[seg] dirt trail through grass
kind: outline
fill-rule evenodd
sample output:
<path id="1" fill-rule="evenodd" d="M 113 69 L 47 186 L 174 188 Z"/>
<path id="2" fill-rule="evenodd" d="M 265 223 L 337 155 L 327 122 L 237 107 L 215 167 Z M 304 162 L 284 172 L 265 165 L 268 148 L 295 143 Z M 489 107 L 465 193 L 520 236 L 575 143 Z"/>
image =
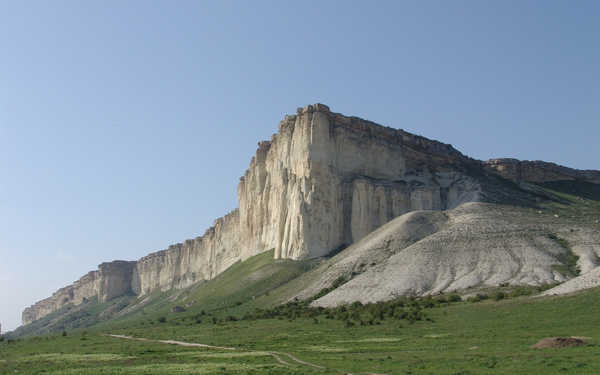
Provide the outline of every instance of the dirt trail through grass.
<path id="1" fill-rule="evenodd" d="M 147 342 L 152 342 L 189 347 L 197 347 L 220 350 L 242 351 L 249 353 L 253 353 L 253 351 L 248 351 L 241 349 L 230 347 L 215 346 L 206 344 L 194 343 L 172 340 L 155 340 L 151 339 L 134 337 L 125 335 L 107 334 L 106 336 L 123 339 Z M 291 360 L 298 364 L 311 367 L 322 370 L 326 370 L 326 367 L 302 360 L 289 353 L 281 352 L 268 351 L 266 352 L 256 352 L 259 353 L 267 353 L 273 357 L 278 363 L 288 366 L 293 366 L 292 364 L 282 359 L 281 356 L 289 357 Z M 366 373 L 366 375 L 382 375 L 384 374 Z M 352 373 L 344 372 L 347 375 L 353 375 Z"/>
<path id="2" fill-rule="evenodd" d="M 196 343 L 192 343 L 173 340 L 154 340 L 145 338 L 141 338 L 123 335 L 109 334 L 107 336 L 122 339 L 133 340 L 147 342 L 153 342 L 190 347 L 197 347 L 221 350 L 243 351 L 245 350 L 231 347 L 225 347 Z M 309 362 L 301 360 L 288 353 L 282 352 L 266 352 L 274 358 L 278 362 L 287 366 L 293 366 L 288 362 L 284 361 L 281 357 L 282 355 L 288 357 L 295 362 L 299 364 L 319 369 L 325 369 L 325 367 Z M 252 351 L 248 351 L 246 352 L 252 353 Z"/>

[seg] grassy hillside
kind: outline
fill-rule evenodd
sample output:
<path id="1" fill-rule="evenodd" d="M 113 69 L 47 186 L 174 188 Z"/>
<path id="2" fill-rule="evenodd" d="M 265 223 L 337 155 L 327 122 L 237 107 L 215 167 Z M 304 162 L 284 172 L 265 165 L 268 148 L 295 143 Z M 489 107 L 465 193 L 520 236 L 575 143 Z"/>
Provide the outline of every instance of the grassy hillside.
<path id="1" fill-rule="evenodd" d="M 118 324 L 84 332 L 69 332 L 66 336 L 54 335 L 0 343 L 0 373 L 45 374 L 297 374 L 368 374 L 532 374 L 596 374 L 600 373 L 600 360 L 597 355 L 600 338 L 600 290 L 595 289 L 572 296 L 547 298 L 519 298 L 497 301 L 490 299 L 480 302 L 460 302 L 424 309 L 425 318 L 412 323 L 385 316 L 372 324 L 348 326 L 341 321 L 320 316 L 315 318 L 269 319 L 212 322 L 208 314 L 199 319 L 172 313 L 165 322 L 140 320 L 127 327 Z M 146 338 L 177 340 L 238 348 L 233 350 L 184 347 L 152 342 L 132 341 L 103 336 L 102 333 L 117 333 Z M 532 345 L 542 338 L 552 336 L 579 336 L 587 338 L 585 346 L 557 349 L 531 349 Z M 290 360 L 285 353 L 289 353 L 298 359 L 324 367 L 319 369 Z M 287 364 L 280 363 L 270 352 L 276 352 Z"/>
<path id="2" fill-rule="evenodd" d="M 18 329 L 8 334 L 7 338 L 25 337 L 50 333 L 61 333 L 65 330 L 84 329 L 89 327 L 126 326 L 139 321 L 153 321 L 161 317 L 168 319 L 172 316 L 185 317 L 194 316 L 203 311 L 218 314 L 242 314 L 260 306 L 269 306 L 282 302 L 283 298 L 274 298 L 269 293 L 287 283 L 315 266 L 318 261 L 310 260 L 306 261 L 274 260 L 272 250 L 235 264 L 216 278 L 185 289 L 154 293 L 144 297 L 125 296 L 100 304 L 95 299 L 78 306 L 69 305 L 39 320 Z M 179 313 L 172 312 L 176 306 Z"/>
<path id="3" fill-rule="evenodd" d="M 42 318 L 27 325 L 20 327 L 14 331 L 7 334 L 6 338 L 24 337 L 59 332 L 66 330 L 80 329 L 92 326 L 111 319 L 135 300 L 136 296 L 122 296 L 103 303 L 98 303 L 97 298 L 91 299 L 87 302 L 77 306 L 67 305 L 56 311 Z"/>

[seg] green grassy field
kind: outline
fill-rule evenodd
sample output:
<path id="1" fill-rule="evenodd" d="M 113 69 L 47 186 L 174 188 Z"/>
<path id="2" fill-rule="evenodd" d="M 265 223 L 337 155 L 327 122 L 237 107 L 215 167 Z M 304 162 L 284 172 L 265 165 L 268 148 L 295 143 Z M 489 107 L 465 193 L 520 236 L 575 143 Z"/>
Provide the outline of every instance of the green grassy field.
<path id="1" fill-rule="evenodd" d="M 394 374 L 530 374 L 540 372 L 546 374 L 599 374 L 600 324 L 600 290 L 592 290 L 572 296 L 545 298 L 523 297 L 499 301 L 489 300 L 476 303 L 462 302 L 425 310 L 431 321 L 424 320 L 411 323 L 388 318 L 373 325 L 346 327 L 344 322 L 317 317 L 318 323 L 311 319 L 271 319 L 213 323 L 209 318 L 200 322 L 187 316 L 169 315 L 164 323 L 140 321 L 126 328 L 119 325 L 94 329 L 86 333 L 76 331 L 61 335 L 39 337 L 0 343 L 0 373 L 5 374 L 308 374 L 316 373 L 329 374 L 363 373 Z M 220 350 L 184 347 L 158 343 L 133 341 L 103 336 L 105 332 L 155 339 L 166 339 L 233 347 L 238 350 Z M 531 349 L 532 345 L 542 338 L 554 336 L 586 336 L 586 346 L 557 349 Z M 267 352 L 289 353 L 299 359 L 325 367 L 318 369 L 289 360 L 289 365 L 281 364 Z"/>

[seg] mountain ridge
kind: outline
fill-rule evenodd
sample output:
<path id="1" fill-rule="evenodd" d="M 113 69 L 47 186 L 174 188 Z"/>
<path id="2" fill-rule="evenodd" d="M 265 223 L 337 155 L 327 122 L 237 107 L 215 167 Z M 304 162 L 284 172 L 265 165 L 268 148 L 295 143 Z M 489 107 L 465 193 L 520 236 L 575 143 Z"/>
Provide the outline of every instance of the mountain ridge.
<path id="1" fill-rule="evenodd" d="M 470 158 L 447 144 L 361 119 L 332 112 L 323 103 L 299 108 L 295 115 L 286 116 L 270 140 L 261 142 L 238 186 L 239 207 L 219 219 L 203 235 L 149 254 L 136 261 L 116 261 L 103 264 L 71 285 L 60 289 L 50 297 L 34 304 L 23 312 L 23 324 L 28 324 L 68 304 L 77 305 L 92 297 L 104 301 L 129 293 L 142 297 L 156 291 L 184 288 L 203 280 L 210 280 L 237 262 L 272 249 L 276 259 L 305 259 L 325 256 L 334 250 L 357 242 L 382 225 L 408 212 L 419 210 L 449 210 L 468 202 L 487 202 L 500 203 L 510 200 L 532 205 L 541 198 L 530 190 L 520 188 L 523 183 L 579 180 L 595 183 L 600 180 L 600 171 L 580 171 L 550 163 L 519 161 L 515 159 L 491 159 L 485 162 Z"/>

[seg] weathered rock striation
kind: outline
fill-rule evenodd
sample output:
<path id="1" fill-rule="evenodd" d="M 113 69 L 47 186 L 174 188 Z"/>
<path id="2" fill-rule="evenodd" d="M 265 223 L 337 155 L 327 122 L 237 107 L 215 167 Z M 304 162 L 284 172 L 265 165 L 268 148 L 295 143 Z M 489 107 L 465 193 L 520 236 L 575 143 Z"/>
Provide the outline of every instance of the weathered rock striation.
<path id="1" fill-rule="evenodd" d="M 268 142 L 261 142 L 256 156 L 239 184 L 240 236 L 251 243 L 242 253 L 250 255 L 275 247 L 275 257 L 298 259 L 323 256 L 333 249 L 356 241 L 386 222 L 404 213 L 418 209 L 440 210 L 454 207 L 463 202 L 480 199 L 481 189 L 476 181 L 465 173 L 469 167 L 478 167 L 478 162 L 464 156 L 449 145 L 419 137 L 403 131 L 381 126 L 355 117 L 346 117 L 332 112 L 324 105 L 319 104 L 300 109 L 280 123 L 279 132 Z"/>
<path id="2" fill-rule="evenodd" d="M 275 258 L 302 259 L 323 256 L 334 250 L 359 241 L 375 229 L 403 214 L 417 210 L 450 210 L 466 202 L 497 201 L 506 191 L 496 188 L 497 174 L 517 182 L 522 179 L 537 181 L 527 162 L 490 161 L 486 163 L 466 157 L 450 145 L 360 119 L 332 112 L 322 103 L 298 109 L 295 115 L 287 115 L 270 141 L 259 142 L 256 154 L 238 185 L 239 208 L 217 220 L 203 236 L 188 240 L 142 258 L 136 262 L 115 262 L 104 264 L 72 285 L 59 290 L 51 297 L 35 304 L 23 312 L 23 324 L 40 318 L 69 303 L 78 304 L 95 296 L 102 302 L 123 294 L 147 295 L 155 291 L 186 287 L 200 281 L 212 279 L 236 262 L 275 248 Z M 551 179 L 561 167 L 549 168 L 544 167 L 544 179 Z M 588 179 L 600 178 L 592 171 L 582 171 Z M 572 176 L 571 172 L 560 171 L 560 176 Z M 516 185 L 509 198 L 518 196 Z"/>
<path id="3" fill-rule="evenodd" d="M 239 216 L 238 209 L 223 217 L 216 220 L 213 226 L 207 230 L 203 236 L 187 240 L 182 243 L 171 245 L 168 249 L 150 254 L 140 259 L 133 270 L 132 283 L 132 291 L 139 295 L 145 295 L 157 290 L 166 290 L 186 287 L 196 282 L 204 280 L 210 280 L 233 264 L 241 259 L 239 229 Z"/>

